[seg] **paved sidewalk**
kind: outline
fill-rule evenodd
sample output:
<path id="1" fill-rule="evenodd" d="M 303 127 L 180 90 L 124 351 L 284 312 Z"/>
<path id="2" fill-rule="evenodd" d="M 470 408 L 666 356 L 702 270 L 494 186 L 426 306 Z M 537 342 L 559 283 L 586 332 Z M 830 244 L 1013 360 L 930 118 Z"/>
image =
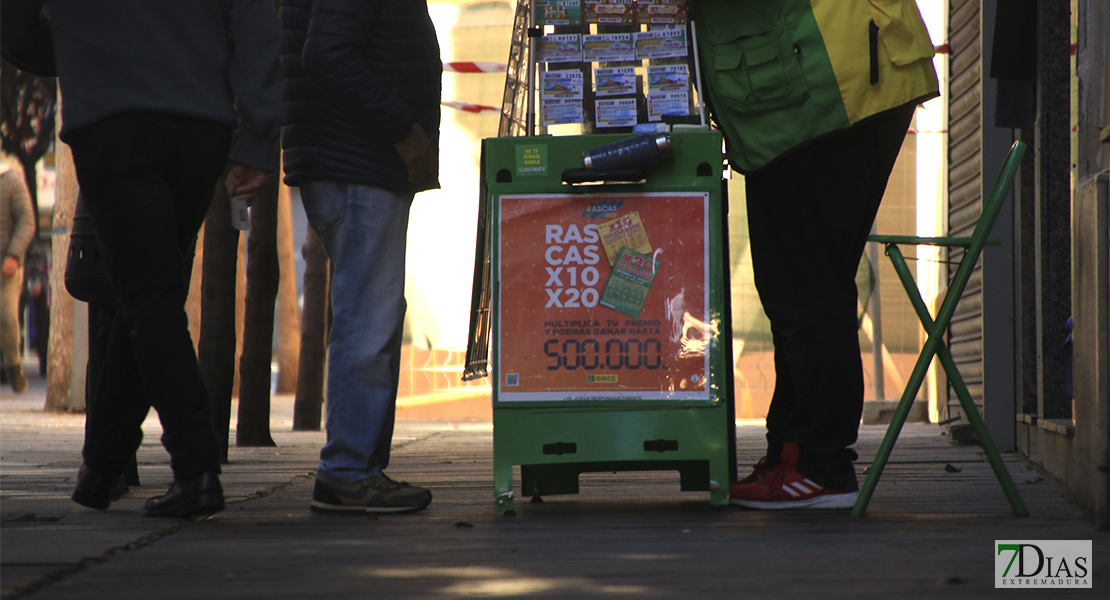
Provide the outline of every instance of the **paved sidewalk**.
<path id="1" fill-rule="evenodd" d="M 543 504 L 519 500 L 515 518 L 493 511 L 492 428 L 488 422 L 399 421 L 390 476 L 431 487 L 436 499 L 425 512 L 376 518 L 318 516 L 308 512 L 317 454 L 325 436 L 317 432 L 291 432 L 292 397 L 275 396 L 272 429 L 277 448 L 234 448 L 222 479 L 229 498 L 228 511 L 198 521 L 145 519 L 138 514 L 144 499 L 163 493 L 171 478 L 156 419 L 148 419 L 139 456 L 142 486 L 103 513 L 83 508 L 68 500 L 80 459 L 84 416 L 43 414 L 43 384 L 39 379 L 28 394 L 13 398 L 5 387 L 0 405 L 0 582 L 3 598 L 68 599 L 156 599 L 535 598 L 978 598 L 986 596 L 1037 598 L 1104 597 L 1110 584 L 1110 534 L 1093 529 L 1060 491 L 1038 477 L 1015 455 L 1005 457 L 1032 516 L 1014 518 L 986 462 L 973 446 L 951 445 L 936 425 L 907 425 L 864 519 L 854 519 L 844 511 L 759 512 L 709 506 L 707 492 L 679 492 L 677 473 L 585 474 L 579 495 L 545 497 Z M 1090 539 L 1094 541 L 1093 590 L 995 590 L 993 544 L 996 539 Z M 739 462 L 750 466 L 762 452 L 762 426 L 739 426 Z M 861 432 L 859 470 L 873 457 L 884 428 L 866 425 Z"/>

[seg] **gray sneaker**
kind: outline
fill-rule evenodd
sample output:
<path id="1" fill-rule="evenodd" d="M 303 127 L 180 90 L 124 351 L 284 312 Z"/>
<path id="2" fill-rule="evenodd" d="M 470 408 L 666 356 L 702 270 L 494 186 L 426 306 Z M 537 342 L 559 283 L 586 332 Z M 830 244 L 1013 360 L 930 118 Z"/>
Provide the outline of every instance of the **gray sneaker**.
<path id="1" fill-rule="evenodd" d="M 422 510 L 432 502 L 432 495 L 430 490 L 402 482 L 395 481 L 383 474 L 369 478 L 345 484 L 332 485 L 316 480 L 313 493 L 312 512 L 324 514 L 406 513 Z"/>

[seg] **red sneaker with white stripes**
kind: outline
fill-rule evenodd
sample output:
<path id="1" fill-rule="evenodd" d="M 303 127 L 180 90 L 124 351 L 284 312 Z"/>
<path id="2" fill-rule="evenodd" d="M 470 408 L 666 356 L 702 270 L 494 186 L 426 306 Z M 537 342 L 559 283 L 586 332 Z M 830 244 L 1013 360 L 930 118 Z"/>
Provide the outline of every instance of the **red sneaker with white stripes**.
<path id="1" fill-rule="evenodd" d="M 746 477 L 740 480 L 736 484 L 732 484 L 733 486 L 753 483 L 762 479 L 768 474 L 770 473 L 773 468 L 768 465 L 768 457 L 765 455 L 758 460 L 753 467 L 753 471 Z"/>
<path id="2" fill-rule="evenodd" d="M 855 503 L 859 492 L 830 489 L 822 486 L 805 477 L 796 470 L 800 450 L 794 442 L 787 442 L 784 446 L 779 463 L 761 478 L 745 484 L 752 476 L 730 486 L 730 504 L 749 508 L 766 510 L 804 508 L 851 508 Z"/>

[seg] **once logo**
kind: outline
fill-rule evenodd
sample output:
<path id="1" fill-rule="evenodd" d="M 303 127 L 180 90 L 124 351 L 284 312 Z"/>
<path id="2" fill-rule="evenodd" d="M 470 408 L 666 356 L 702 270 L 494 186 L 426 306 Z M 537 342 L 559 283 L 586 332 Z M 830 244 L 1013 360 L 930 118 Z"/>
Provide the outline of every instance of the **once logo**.
<path id="1" fill-rule="evenodd" d="M 995 540 L 995 588 L 1092 588 L 1092 540 Z"/>

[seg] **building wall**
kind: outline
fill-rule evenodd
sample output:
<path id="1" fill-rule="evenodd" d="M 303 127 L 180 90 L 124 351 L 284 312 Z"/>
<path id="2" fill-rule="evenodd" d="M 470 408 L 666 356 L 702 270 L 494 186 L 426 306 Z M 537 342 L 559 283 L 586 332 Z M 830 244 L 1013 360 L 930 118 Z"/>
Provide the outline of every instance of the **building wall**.
<path id="1" fill-rule="evenodd" d="M 982 162 L 983 72 L 982 49 L 982 19 L 979 0 L 951 0 L 950 5 L 950 44 L 951 50 L 949 96 L 949 181 L 948 234 L 954 236 L 969 235 L 979 217 L 982 194 L 983 166 Z M 983 405 L 982 336 L 982 269 L 978 268 L 972 275 L 953 319 L 949 339 L 951 352 L 977 406 Z M 940 411 L 942 420 L 960 413 L 954 397 Z M 963 254 L 957 251 L 949 254 L 949 261 L 958 261 Z"/>

